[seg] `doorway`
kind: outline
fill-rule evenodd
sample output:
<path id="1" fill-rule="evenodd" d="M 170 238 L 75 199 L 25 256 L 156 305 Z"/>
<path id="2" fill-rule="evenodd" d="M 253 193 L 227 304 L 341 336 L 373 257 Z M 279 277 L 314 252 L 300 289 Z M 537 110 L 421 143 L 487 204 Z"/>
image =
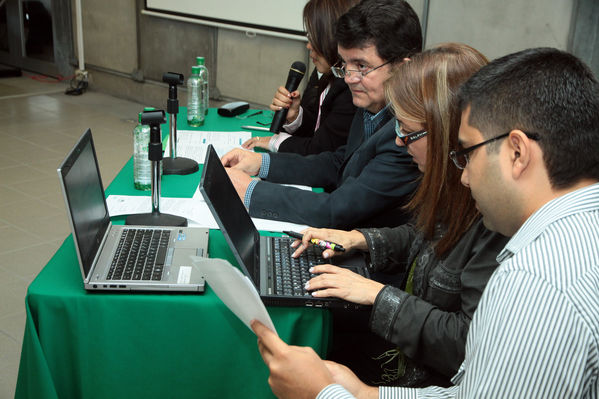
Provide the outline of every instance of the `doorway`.
<path id="1" fill-rule="evenodd" d="M 60 75 L 65 76 L 72 75 L 74 67 L 70 64 L 73 59 L 73 41 L 70 4 L 69 0 L 0 0 L 0 63 L 6 65 L 56 77 Z"/>

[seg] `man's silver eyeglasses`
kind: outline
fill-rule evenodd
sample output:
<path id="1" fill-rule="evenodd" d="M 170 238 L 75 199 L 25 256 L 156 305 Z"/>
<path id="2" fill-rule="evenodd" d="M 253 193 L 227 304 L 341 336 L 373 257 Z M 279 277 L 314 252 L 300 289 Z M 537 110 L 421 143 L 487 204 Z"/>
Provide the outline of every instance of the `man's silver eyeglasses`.
<path id="1" fill-rule="evenodd" d="M 344 64 L 341 66 L 332 66 L 331 71 L 335 77 L 340 78 L 351 77 L 353 73 L 354 75 L 360 79 L 372 72 L 392 62 L 392 59 L 378 66 L 371 68 L 364 68 L 364 70 L 353 70 L 347 69 L 346 64 Z"/>
<path id="2" fill-rule="evenodd" d="M 458 151 L 454 150 L 450 152 L 449 156 L 454 163 L 456 167 L 460 169 L 464 169 L 468 165 L 470 156 L 469 154 L 476 149 L 482 146 L 490 143 L 507 137 L 511 133 L 511 129 L 509 132 L 502 134 L 472 146 L 463 149 Z M 537 141 L 540 140 L 540 136 L 536 133 L 531 133 L 523 132 L 529 139 Z"/>
<path id="3" fill-rule="evenodd" d="M 425 130 L 421 130 L 406 134 L 403 134 L 402 130 L 401 125 L 397 119 L 395 122 L 395 131 L 397 136 L 403 143 L 406 146 L 426 136 L 429 133 Z"/>

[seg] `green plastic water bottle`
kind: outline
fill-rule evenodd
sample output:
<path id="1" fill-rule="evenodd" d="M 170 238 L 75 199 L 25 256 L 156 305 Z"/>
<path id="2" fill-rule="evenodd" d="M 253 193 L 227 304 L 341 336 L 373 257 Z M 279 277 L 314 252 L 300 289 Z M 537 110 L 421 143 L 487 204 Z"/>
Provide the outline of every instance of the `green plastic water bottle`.
<path id="1" fill-rule="evenodd" d="M 209 106 L 209 73 L 207 68 L 205 65 L 205 61 L 204 57 L 196 57 L 197 66 L 199 66 L 200 70 L 199 74 L 202 81 L 202 96 L 205 114 L 209 113 L 208 112 Z"/>
<path id="2" fill-rule="evenodd" d="M 150 129 L 149 125 L 142 125 L 141 121 L 142 113 L 141 111 L 138 116 L 138 123 L 133 130 L 134 140 L 134 155 L 133 159 L 134 167 L 134 187 L 139 190 L 149 191 L 151 188 L 151 162 L 148 158 L 148 148 L 150 137 Z M 146 107 L 143 111 L 150 111 L 155 109 L 152 107 Z"/>
<path id="3" fill-rule="evenodd" d="M 203 107 L 203 100 L 201 95 L 202 87 L 202 82 L 199 74 L 200 70 L 200 66 L 192 66 L 191 71 L 191 75 L 188 79 L 187 84 L 188 92 L 187 115 L 188 126 L 197 127 L 203 125 L 205 117 L 205 113 Z"/>

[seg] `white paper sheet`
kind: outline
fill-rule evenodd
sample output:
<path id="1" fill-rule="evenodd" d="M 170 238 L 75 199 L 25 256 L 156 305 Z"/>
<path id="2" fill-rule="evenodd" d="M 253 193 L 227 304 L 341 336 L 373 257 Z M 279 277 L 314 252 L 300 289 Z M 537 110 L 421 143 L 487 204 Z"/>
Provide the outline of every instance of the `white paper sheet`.
<path id="1" fill-rule="evenodd" d="M 248 277 L 244 275 L 227 261 L 222 259 L 210 259 L 192 256 L 193 266 L 201 272 L 212 289 L 228 308 L 251 330 L 250 322 L 255 319 L 259 321 L 276 333 L 274 325 L 255 287 Z"/>
<path id="2" fill-rule="evenodd" d="M 193 226 L 218 229 L 218 226 L 206 204 L 202 199 L 192 198 L 177 198 L 161 197 L 160 202 L 160 212 L 183 217 L 194 222 Z M 152 211 L 151 197 L 147 196 L 133 196 L 111 195 L 107 198 L 107 204 L 110 216 L 126 215 L 130 214 L 147 213 Z"/>
<path id="3" fill-rule="evenodd" d="M 212 144 L 219 157 L 221 157 L 232 149 L 240 147 L 242 143 L 246 141 L 252 137 L 251 132 L 243 131 L 233 132 L 199 131 L 177 130 L 177 156 L 192 159 L 202 165 L 204 161 L 208 145 Z M 170 153 L 170 136 L 166 145 L 164 156 L 168 157 Z"/>
<path id="4" fill-rule="evenodd" d="M 187 218 L 190 222 L 190 226 L 218 229 L 219 228 L 209 208 L 201 195 L 198 191 L 193 198 L 177 198 L 161 197 L 160 202 L 160 212 L 167 213 Z M 107 204 L 110 216 L 114 216 L 132 214 L 151 212 L 152 208 L 151 203 L 151 197 L 147 196 L 133 196 L 111 195 L 107 199 Z M 291 223 L 258 218 L 252 218 L 257 230 L 279 232 L 286 230 L 301 231 L 309 226 Z"/>

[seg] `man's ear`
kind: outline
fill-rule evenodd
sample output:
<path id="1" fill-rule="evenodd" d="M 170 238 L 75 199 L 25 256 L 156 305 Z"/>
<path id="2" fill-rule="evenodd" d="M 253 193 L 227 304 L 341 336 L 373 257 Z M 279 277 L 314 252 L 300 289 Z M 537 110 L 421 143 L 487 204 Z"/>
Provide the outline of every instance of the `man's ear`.
<path id="1" fill-rule="evenodd" d="M 520 178 L 528 169 L 531 165 L 532 157 L 531 147 L 532 141 L 527 137 L 525 133 L 519 130 L 512 130 L 507 138 L 511 164 L 512 164 L 512 177 L 516 179 Z"/>

